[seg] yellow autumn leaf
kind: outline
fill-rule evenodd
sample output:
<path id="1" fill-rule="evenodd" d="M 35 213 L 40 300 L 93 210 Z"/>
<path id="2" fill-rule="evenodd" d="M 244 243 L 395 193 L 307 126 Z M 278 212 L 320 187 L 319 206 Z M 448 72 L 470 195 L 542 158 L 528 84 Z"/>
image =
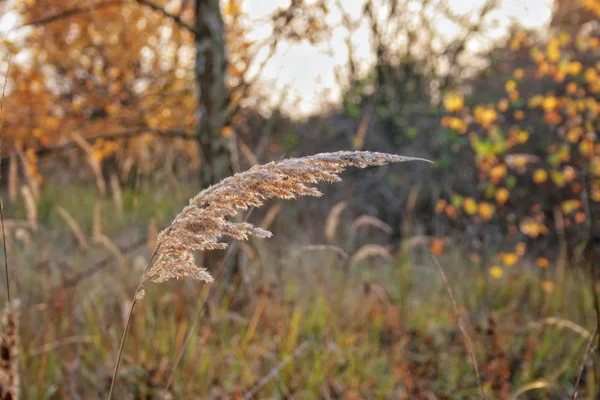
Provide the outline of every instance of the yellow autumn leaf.
<path id="1" fill-rule="evenodd" d="M 463 208 L 466 214 L 471 215 L 473 215 L 477 213 L 478 207 L 476 202 L 473 198 L 469 197 L 464 199 L 463 204 Z"/>
<path id="2" fill-rule="evenodd" d="M 233 131 L 231 127 L 229 126 L 224 126 L 221 131 L 222 136 L 226 138 L 230 136 L 231 135 Z"/>
<path id="3" fill-rule="evenodd" d="M 507 174 L 507 169 L 506 164 L 502 164 L 494 166 L 490 169 L 489 174 L 492 181 L 492 182 L 496 184 L 500 182 Z"/>
<path id="4" fill-rule="evenodd" d="M 464 98 L 459 95 L 453 92 L 446 96 L 444 100 L 444 105 L 445 109 L 449 112 L 453 112 L 460 111 L 463 109 L 464 105 Z"/>
<path id="5" fill-rule="evenodd" d="M 543 109 L 547 112 L 553 111 L 557 107 L 559 103 L 557 98 L 554 96 L 548 96 L 543 99 L 541 105 Z"/>
<path id="6" fill-rule="evenodd" d="M 533 181 L 536 183 L 540 184 L 546 182 L 548 178 L 548 172 L 542 169 L 536 169 L 533 175 Z"/>
<path id="7" fill-rule="evenodd" d="M 517 254 L 513 253 L 501 253 L 499 256 L 502 263 L 508 267 L 511 267 L 515 265 L 518 260 L 518 258 Z"/>
<path id="8" fill-rule="evenodd" d="M 506 92 L 510 93 L 511 92 L 517 89 L 517 84 L 515 80 L 511 79 L 506 82 L 505 87 Z"/>
<path id="9" fill-rule="evenodd" d="M 479 216 L 485 220 L 490 220 L 492 217 L 495 211 L 495 207 L 491 204 L 487 202 L 481 202 L 478 208 L 478 212 Z"/>
<path id="10" fill-rule="evenodd" d="M 579 145 L 579 150 L 581 154 L 587 157 L 591 157 L 593 155 L 594 149 L 594 145 L 592 141 L 590 140 L 583 140 Z"/>
<path id="11" fill-rule="evenodd" d="M 445 200 L 441 199 L 437 201 L 435 209 L 436 211 L 436 213 L 441 213 L 443 212 L 446 205 L 447 204 Z"/>
<path id="12" fill-rule="evenodd" d="M 524 70 L 521 68 L 517 68 L 513 73 L 513 77 L 518 80 L 522 79 L 524 76 Z"/>
<path id="13" fill-rule="evenodd" d="M 581 201 L 576 199 L 572 200 L 568 200 L 561 203 L 561 208 L 564 214 L 569 214 L 577 210 L 581 207 Z"/>
<path id="14" fill-rule="evenodd" d="M 510 195 L 510 194 L 507 188 L 502 187 L 502 188 L 497 189 L 494 195 L 496 202 L 500 205 L 504 205 L 507 201 Z"/>
<path id="15" fill-rule="evenodd" d="M 519 132 L 517 136 L 517 141 L 521 144 L 526 143 L 529 138 L 529 134 L 527 131 L 523 130 Z"/>
<path id="16" fill-rule="evenodd" d="M 522 233 L 532 238 L 537 238 L 541 234 L 545 234 L 548 232 L 548 228 L 543 224 L 539 222 L 532 218 L 525 218 L 520 224 L 520 229 Z"/>
<path id="17" fill-rule="evenodd" d="M 495 279 L 499 279 L 504 275 L 504 271 L 501 267 L 497 266 L 493 266 L 489 269 L 489 273 L 491 277 Z"/>

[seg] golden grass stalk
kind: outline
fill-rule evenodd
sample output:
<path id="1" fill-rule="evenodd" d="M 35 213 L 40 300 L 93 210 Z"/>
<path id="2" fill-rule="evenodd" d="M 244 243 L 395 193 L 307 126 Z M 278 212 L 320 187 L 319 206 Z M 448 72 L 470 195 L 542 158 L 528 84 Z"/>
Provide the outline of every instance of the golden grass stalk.
<path id="1" fill-rule="evenodd" d="M 381 257 L 387 260 L 391 259 L 390 251 L 387 247 L 375 244 L 368 244 L 361 247 L 351 258 L 349 264 L 350 264 L 350 268 L 354 268 L 357 264 L 366 259 L 372 257 Z"/>
<path id="2" fill-rule="evenodd" d="M 371 166 L 379 166 L 394 162 L 400 162 L 418 160 L 427 160 L 388 154 L 363 151 L 357 152 L 345 152 L 326 153 L 300 158 L 292 158 L 253 167 L 246 171 L 224 179 L 219 183 L 204 190 L 190 200 L 189 204 L 178 214 L 170 225 L 158 235 L 158 243 L 149 263 L 140 280 L 134 296 L 116 360 L 109 396 L 109 400 L 112 395 L 125 340 L 136 302 L 144 297 L 144 287 L 148 282 L 161 283 L 173 279 L 188 277 L 209 283 L 213 281 L 211 274 L 204 268 L 198 267 L 195 263 L 194 252 L 228 248 L 221 240 L 224 236 L 237 240 L 245 240 L 251 236 L 267 239 L 272 233 L 246 222 L 235 222 L 227 219 L 236 215 L 239 211 L 262 206 L 265 200 L 274 198 L 293 199 L 299 196 L 321 196 L 321 192 L 314 186 L 319 181 L 336 182 L 341 180 L 339 174 L 348 167 L 365 168 Z"/>
<path id="3" fill-rule="evenodd" d="M 0 400 L 15 400 L 19 398 L 19 377 L 18 373 L 19 353 L 18 317 L 19 301 L 17 300 L 9 303 L 5 309 L 2 319 L 2 332 L 0 336 Z"/>
<path id="4" fill-rule="evenodd" d="M 348 259 L 349 255 L 341 248 L 337 246 L 333 245 L 308 245 L 301 247 L 297 250 L 292 253 L 293 256 L 299 256 L 306 255 L 307 252 L 331 252 L 335 254 L 344 260 Z"/>
<path id="5" fill-rule="evenodd" d="M 72 132 L 72 137 L 75 143 L 86 153 L 88 164 L 89 164 L 96 179 L 96 183 L 99 191 L 103 197 L 106 193 L 106 182 L 103 176 L 102 171 L 100 160 L 96 155 L 93 146 L 78 133 L 76 132 Z"/>
<path id="6" fill-rule="evenodd" d="M 118 176 L 114 173 L 110 173 L 110 184 L 112 195 L 113 200 L 115 204 L 118 214 L 121 215 L 123 214 L 123 206 L 122 191 L 120 186 Z"/>
<path id="7" fill-rule="evenodd" d="M 269 230 L 271 226 L 282 209 L 283 208 L 281 203 L 277 203 L 268 210 L 261 223 L 260 226 L 262 229 Z"/>
<path id="8" fill-rule="evenodd" d="M 87 250 L 89 246 L 88 242 L 80 226 L 77 222 L 67 210 L 62 207 L 58 206 L 57 208 L 57 212 L 64 220 L 72 232 L 76 239 L 82 249 Z"/>
<path id="9" fill-rule="evenodd" d="M 94 243 L 98 246 L 103 248 L 110 252 L 117 260 L 121 268 L 125 268 L 127 263 L 125 257 L 117 245 L 107 236 L 102 233 L 94 236 Z"/>
<path id="10" fill-rule="evenodd" d="M 147 245 L 150 250 L 152 250 L 156 248 L 158 239 L 158 226 L 157 222 L 155 218 L 153 218 L 149 221 L 147 231 L 148 232 L 147 236 Z"/>
<path id="11" fill-rule="evenodd" d="M 9 161 L 8 184 L 9 199 L 11 203 L 15 202 L 18 196 L 19 179 L 19 175 L 17 159 L 15 154 L 13 150 L 10 155 Z"/>
<path id="12" fill-rule="evenodd" d="M 21 147 L 17 146 L 15 148 L 21 162 L 22 169 L 26 178 L 28 187 L 30 188 L 31 193 L 36 200 L 40 198 L 40 181 L 39 176 L 36 175 L 37 166 L 32 164 L 27 155 L 23 151 Z"/>
<path id="13" fill-rule="evenodd" d="M 258 165 L 259 163 L 255 155 L 247 144 L 240 139 L 238 141 L 239 148 L 241 152 L 241 153 L 250 165 L 255 166 L 253 165 Z"/>
<path id="14" fill-rule="evenodd" d="M 393 230 L 392 227 L 383 221 L 375 217 L 367 215 L 363 215 L 359 217 L 352 223 L 351 228 L 353 231 L 357 231 L 359 228 L 369 226 L 380 230 L 389 235 L 391 234 Z"/>
<path id="15" fill-rule="evenodd" d="M 330 211 L 326 220 L 325 227 L 325 234 L 326 240 L 330 243 L 332 242 L 336 235 L 337 228 L 341 214 L 347 206 L 347 201 L 341 201 L 335 205 Z"/>
<path id="16" fill-rule="evenodd" d="M 21 186 L 21 194 L 24 200 L 27 213 L 28 222 L 32 230 L 37 230 L 37 208 L 36 203 L 35 196 L 33 192 L 29 186 Z"/>
<path id="17" fill-rule="evenodd" d="M 93 208 L 92 225 L 92 238 L 95 243 L 97 238 L 103 235 L 102 216 L 102 207 L 100 203 L 95 203 Z"/>

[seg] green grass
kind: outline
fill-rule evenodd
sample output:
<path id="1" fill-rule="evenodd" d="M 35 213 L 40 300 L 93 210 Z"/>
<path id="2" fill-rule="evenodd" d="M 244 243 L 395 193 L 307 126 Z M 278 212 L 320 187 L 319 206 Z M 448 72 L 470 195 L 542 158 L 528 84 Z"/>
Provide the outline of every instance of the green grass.
<path id="1" fill-rule="evenodd" d="M 302 244 L 280 230 L 274 240 L 250 243 L 262 258 L 247 264 L 250 287 L 234 284 L 227 290 L 216 291 L 193 336 L 176 375 L 172 393 L 175 398 L 232 398 L 247 391 L 308 339 L 310 345 L 257 393 L 256 398 L 284 398 L 289 392 L 297 399 L 331 398 L 368 399 L 424 398 L 434 393 L 438 398 L 478 398 L 477 382 L 450 300 L 435 266 L 425 256 L 420 263 L 412 263 L 407 255 L 386 264 L 381 261 L 365 262 L 350 272 L 326 254 L 314 253 L 298 258 L 289 255 Z M 23 398 L 66 398 L 77 394 L 85 398 L 106 395 L 123 325 L 124 313 L 142 271 L 134 267 L 136 257 L 148 258 L 151 251 L 144 246 L 127 255 L 126 269 L 114 263 L 73 288 L 50 292 L 49 288 L 107 255 L 104 249 L 81 250 L 64 244 L 71 233 L 54 211 L 56 206 L 65 207 L 91 236 L 94 203 L 99 199 L 93 189 L 82 187 L 66 190 L 46 184 L 39 204 L 40 228 L 27 245 L 13 238 L 10 254 L 12 275 L 18 283 L 14 290 L 23 301 L 21 334 L 23 358 L 21 369 Z M 574 384 L 587 341 L 581 334 L 555 324 L 536 324 L 551 316 L 570 321 L 589 331 L 595 322 L 589 286 L 583 272 L 573 270 L 549 294 L 541 290 L 542 271 L 521 265 L 513 266 L 502 279 L 494 280 L 485 271 L 461 262 L 459 255 L 440 258 L 460 308 L 467 320 L 486 394 L 492 399 L 520 394 L 520 398 L 545 399 L 563 398 Z M 152 287 L 136 310 L 120 373 L 122 388 L 137 398 L 159 398 L 200 298 L 201 284 L 183 280 Z M 163 227 L 194 192 L 183 187 L 171 190 L 150 188 L 123 193 L 125 214 L 119 217 L 111 200 L 102 200 L 104 232 L 121 246 L 144 232 L 151 217 Z M 593 371 L 585 373 L 580 398 L 594 398 Z M 25 218 L 24 207 L 17 205 L 10 209 L 10 219 Z M 549 387 L 527 390 L 529 385 L 542 382 Z"/>

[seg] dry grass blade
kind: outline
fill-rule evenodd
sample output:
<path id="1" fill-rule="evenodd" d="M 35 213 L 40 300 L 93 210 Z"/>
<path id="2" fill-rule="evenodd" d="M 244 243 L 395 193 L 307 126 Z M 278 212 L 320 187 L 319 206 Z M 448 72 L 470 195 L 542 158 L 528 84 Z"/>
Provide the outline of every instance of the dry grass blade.
<path id="1" fill-rule="evenodd" d="M 354 254 L 350 260 L 350 268 L 354 268 L 357 264 L 366 259 L 372 257 L 381 257 L 387 260 L 389 260 L 391 257 L 389 249 L 383 246 L 374 244 L 369 244 L 363 246 Z"/>
<path id="2" fill-rule="evenodd" d="M 35 172 L 37 168 L 36 165 L 31 162 L 28 157 L 19 146 L 14 147 L 21 162 L 22 168 L 27 181 L 27 184 L 34 199 L 39 199 L 40 195 L 40 181 L 38 176 L 36 176 Z"/>
<path id="3" fill-rule="evenodd" d="M 121 267 L 121 268 L 125 268 L 127 263 L 126 258 L 120 250 L 118 246 L 107 236 L 103 234 L 99 234 L 94 237 L 94 243 L 98 246 L 103 248 L 110 252 L 116 259 Z"/>
<path id="4" fill-rule="evenodd" d="M 19 398 L 19 377 L 18 372 L 19 354 L 18 347 L 19 343 L 18 326 L 18 319 L 19 301 L 13 301 L 7 305 L 2 318 L 2 332 L 0 336 L 0 400 L 15 400 Z"/>
<path id="5" fill-rule="evenodd" d="M 585 367 L 585 366 L 590 355 L 594 352 L 593 343 L 595 337 L 597 333 L 597 327 L 595 327 L 593 332 L 590 337 L 585 351 L 584 356 L 579 367 L 579 370 L 576 382 L 575 383 L 571 399 L 576 400 L 578 396 L 578 390 Z"/>
<path id="6" fill-rule="evenodd" d="M 281 203 L 277 203 L 268 210 L 261 223 L 260 226 L 262 229 L 269 230 L 276 218 L 281 211 L 283 207 Z"/>
<path id="7" fill-rule="evenodd" d="M 391 234 L 393 230 L 391 226 L 379 219 L 375 217 L 367 215 L 363 215 L 359 217 L 352 223 L 351 228 L 353 231 L 357 231 L 361 227 L 369 226 L 380 230 L 387 234 Z"/>
<path id="8" fill-rule="evenodd" d="M 335 237 L 341 214 L 347 206 L 347 201 L 341 201 L 335 205 L 330 211 L 326 220 L 325 229 L 325 235 L 327 242 L 331 243 Z"/>
<path id="9" fill-rule="evenodd" d="M 8 183 L 8 187 L 9 199 L 11 203 L 15 202 L 18 196 L 19 179 L 19 175 L 17 159 L 14 150 L 10 155 L 9 162 Z"/>
<path id="10" fill-rule="evenodd" d="M 573 322 L 569 320 L 564 319 L 555 317 L 551 317 L 538 321 L 530 322 L 529 327 L 539 329 L 544 325 L 548 325 L 555 326 L 561 329 L 568 329 L 578 334 L 584 338 L 589 338 L 592 334 L 588 330 Z"/>
<path id="11" fill-rule="evenodd" d="M 122 191 L 120 186 L 118 176 L 114 173 L 110 173 L 110 184 L 113 200 L 115 204 L 117 211 L 119 215 L 123 215 L 123 204 Z"/>
<path id="12" fill-rule="evenodd" d="M 100 162 L 96 156 L 94 150 L 93 146 L 88 143 L 80 134 L 76 132 L 72 132 L 72 137 L 74 141 L 86 154 L 88 163 L 92 170 L 96 179 L 96 183 L 100 193 L 103 197 L 106 193 L 106 182 L 103 176 L 102 172 L 102 168 Z"/>
<path id="13" fill-rule="evenodd" d="M 239 148 L 242 154 L 249 164 L 254 166 L 255 165 L 259 164 L 259 163 L 255 155 L 247 144 L 240 139 L 238 141 Z"/>
<path id="14" fill-rule="evenodd" d="M 77 240 L 79 244 L 82 249 L 87 250 L 89 247 L 87 240 L 80 226 L 67 210 L 62 207 L 58 206 L 57 209 L 58 214 L 64 219 L 70 229 Z"/>
<path id="15" fill-rule="evenodd" d="M 292 253 L 292 256 L 296 257 L 304 255 L 308 252 L 331 252 L 335 254 L 344 260 L 348 259 L 349 255 L 341 248 L 337 246 L 331 245 L 307 245 L 299 248 Z"/>
<path id="16" fill-rule="evenodd" d="M 550 382 L 541 380 L 538 380 L 524 386 L 511 396 L 511 400 L 515 400 L 523 394 L 534 390 L 547 389 L 553 389 L 558 392 L 562 392 L 561 387 L 555 383 Z M 560 393 L 563 394 L 565 393 Z"/>
<path id="17" fill-rule="evenodd" d="M 37 208 L 36 203 L 35 196 L 29 186 L 22 186 L 21 190 L 21 194 L 24 200 L 27 213 L 28 222 L 32 230 L 37 230 L 37 219 L 38 221 L 37 212 Z"/>
<path id="18" fill-rule="evenodd" d="M 157 222 L 155 218 L 153 218 L 149 221 L 147 232 L 148 230 L 148 236 L 147 245 L 150 250 L 154 250 L 157 246 L 158 234 L 158 226 Z"/>
<path id="19" fill-rule="evenodd" d="M 5 271 L 5 275 L 7 294 L 8 304 L 11 300 L 10 291 L 10 285 L 8 265 L 7 245 L 6 236 L 4 216 L 4 209 L 2 200 L 0 198 L 0 220 L 2 233 L 3 247 L 4 255 Z"/>
<path id="20" fill-rule="evenodd" d="M 98 239 L 95 239 L 103 235 L 102 218 L 102 206 L 98 203 L 94 204 L 92 223 L 92 238 L 94 242 Z"/>
<path id="21" fill-rule="evenodd" d="M 450 298 L 453 309 L 458 322 L 459 328 L 464 338 L 465 342 L 475 373 L 480 395 L 482 399 L 487 399 L 482 384 L 480 376 L 479 369 L 476 359 L 473 347 L 473 343 L 465 328 L 463 320 L 451 288 L 441 265 L 436 257 L 431 252 L 430 254 L 441 276 Z"/>
<path id="22" fill-rule="evenodd" d="M 295 359 L 300 356 L 303 351 L 312 343 L 312 339 L 307 339 L 299 345 L 293 353 L 289 355 L 283 360 L 265 376 L 248 392 L 244 395 L 243 400 L 249 400 L 272 379 L 279 374 L 279 372 Z"/>

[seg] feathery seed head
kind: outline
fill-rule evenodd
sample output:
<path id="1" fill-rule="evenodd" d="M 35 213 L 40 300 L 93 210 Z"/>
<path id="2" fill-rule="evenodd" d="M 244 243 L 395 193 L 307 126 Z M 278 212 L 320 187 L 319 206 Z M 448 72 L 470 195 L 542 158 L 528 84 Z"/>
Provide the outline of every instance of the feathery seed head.
<path id="1" fill-rule="evenodd" d="M 342 151 L 331 153 L 325 153 L 299 158 L 292 158 L 255 166 L 246 171 L 227 178 L 201 192 L 190 200 L 189 204 L 179 213 L 171 224 L 158 235 L 157 246 L 154 262 L 142 276 L 137 298 L 143 298 L 143 285 L 148 282 L 160 283 L 175 278 L 190 277 L 207 282 L 212 282 L 213 278 L 206 269 L 197 267 L 194 260 L 193 252 L 221 249 L 225 249 L 228 245 L 219 241 L 225 236 L 238 240 L 245 240 L 251 236 L 266 238 L 271 237 L 271 232 L 256 227 L 251 224 L 233 222 L 227 219 L 250 207 L 261 207 L 265 200 L 274 198 L 293 199 L 299 196 L 321 196 L 321 192 L 313 186 L 319 181 L 336 182 L 342 180 L 338 175 L 347 167 L 352 166 L 360 168 L 383 165 L 387 163 L 419 160 L 424 161 L 430 160 L 387 154 L 363 151 L 352 152 Z"/>

